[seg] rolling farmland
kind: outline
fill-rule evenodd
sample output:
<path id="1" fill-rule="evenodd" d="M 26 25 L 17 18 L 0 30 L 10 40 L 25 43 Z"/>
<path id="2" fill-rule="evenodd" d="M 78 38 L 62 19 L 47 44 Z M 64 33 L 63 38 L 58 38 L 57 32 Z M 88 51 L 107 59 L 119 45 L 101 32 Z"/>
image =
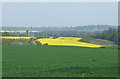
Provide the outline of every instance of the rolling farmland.
<path id="1" fill-rule="evenodd" d="M 22 79 L 27 78 L 51 78 L 49 79 L 56 78 L 61 78 L 66 79 L 63 77 L 72 78 L 76 77 L 77 79 L 85 77 L 86 78 L 95 78 L 93 79 L 100 78 L 119 78 L 118 55 L 120 47 L 120 29 L 118 25 L 117 17 L 118 11 L 118 3 L 114 2 L 91 2 L 87 1 L 83 2 L 75 1 L 76 2 L 68 1 L 56 1 L 58 2 L 48 1 L 50 2 L 45 1 L 39 2 L 35 0 L 31 1 L 32 0 L 20 1 L 15 1 L 3 0 L 2 7 L 2 22 L 0 30 L 0 58 L 1 62 L 0 63 L 3 66 L 0 66 L 2 74 L 0 72 L 0 76 L 2 75 L 3 79 L 12 78 L 16 79 L 18 78 Z"/>

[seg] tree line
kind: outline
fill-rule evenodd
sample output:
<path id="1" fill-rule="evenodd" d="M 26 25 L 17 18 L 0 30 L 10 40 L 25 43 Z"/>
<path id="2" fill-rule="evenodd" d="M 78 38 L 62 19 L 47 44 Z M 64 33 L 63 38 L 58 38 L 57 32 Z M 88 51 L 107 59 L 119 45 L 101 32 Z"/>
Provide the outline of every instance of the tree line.
<path id="1" fill-rule="evenodd" d="M 91 36 L 94 38 L 96 38 L 108 40 L 114 42 L 116 44 L 118 44 L 118 30 L 116 29 L 110 28 L 107 30 L 102 31 L 104 32 L 97 34 Z"/>

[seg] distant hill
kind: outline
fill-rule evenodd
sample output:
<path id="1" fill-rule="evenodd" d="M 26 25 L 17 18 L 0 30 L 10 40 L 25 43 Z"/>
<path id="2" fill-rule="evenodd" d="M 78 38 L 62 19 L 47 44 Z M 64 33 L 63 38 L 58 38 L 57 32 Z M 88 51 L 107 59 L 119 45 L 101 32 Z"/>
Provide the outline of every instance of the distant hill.
<path id="1" fill-rule="evenodd" d="M 66 31 L 67 32 L 72 32 L 70 31 L 75 32 L 79 32 L 77 33 L 86 32 L 101 32 L 110 28 L 114 28 L 117 29 L 117 26 L 103 25 L 89 25 L 85 26 L 76 26 L 72 27 L 74 26 L 70 27 L 63 27 L 65 26 L 57 27 L 58 26 L 54 27 L 49 27 L 51 26 L 47 27 L 2 27 L 2 30 L 10 31 L 23 30 L 28 30 L 33 31 L 31 30 L 43 32 L 45 33 L 48 33 L 53 32 L 54 33 Z"/>
<path id="2" fill-rule="evenodd" d="M 79 26 L 73 27 L 73 29 L 86 31 L 101 31 L 106 30 L 110 28 L 114 28 L 117 29 L 117 26 L 104 25 L 90 25 L 86 26 Z"/>

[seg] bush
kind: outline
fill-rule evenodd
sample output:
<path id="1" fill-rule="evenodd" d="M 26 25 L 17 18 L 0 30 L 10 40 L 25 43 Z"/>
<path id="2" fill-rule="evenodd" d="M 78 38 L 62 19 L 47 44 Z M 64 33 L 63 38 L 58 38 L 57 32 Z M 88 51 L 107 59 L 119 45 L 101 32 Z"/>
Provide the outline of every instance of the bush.
<path id="1" fill-rule="evenodd" d="M 3 31 L 2 36 L 10 36 L 10 33 L 8 32 L 4 32 Z"/>
<path id="2" fill-rule="evenodd" d="M 48 43 L 43 44 L 46 45 L 48 45 Z"/>
<path id="3" fill-rule="evenodd" d="M 101 46 L 100 48 L 107 48 L 105 46 Z"/>

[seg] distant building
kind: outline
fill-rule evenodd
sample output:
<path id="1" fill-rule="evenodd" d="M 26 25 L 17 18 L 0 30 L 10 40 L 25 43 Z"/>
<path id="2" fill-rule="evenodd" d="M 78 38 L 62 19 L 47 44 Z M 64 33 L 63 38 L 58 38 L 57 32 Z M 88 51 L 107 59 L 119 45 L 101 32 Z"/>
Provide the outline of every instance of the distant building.
<path id="1" fill-rule="evenodd" d="M 26 36 L 29 37 L 30 35 L 28 29 L 26 32 Z"/>

